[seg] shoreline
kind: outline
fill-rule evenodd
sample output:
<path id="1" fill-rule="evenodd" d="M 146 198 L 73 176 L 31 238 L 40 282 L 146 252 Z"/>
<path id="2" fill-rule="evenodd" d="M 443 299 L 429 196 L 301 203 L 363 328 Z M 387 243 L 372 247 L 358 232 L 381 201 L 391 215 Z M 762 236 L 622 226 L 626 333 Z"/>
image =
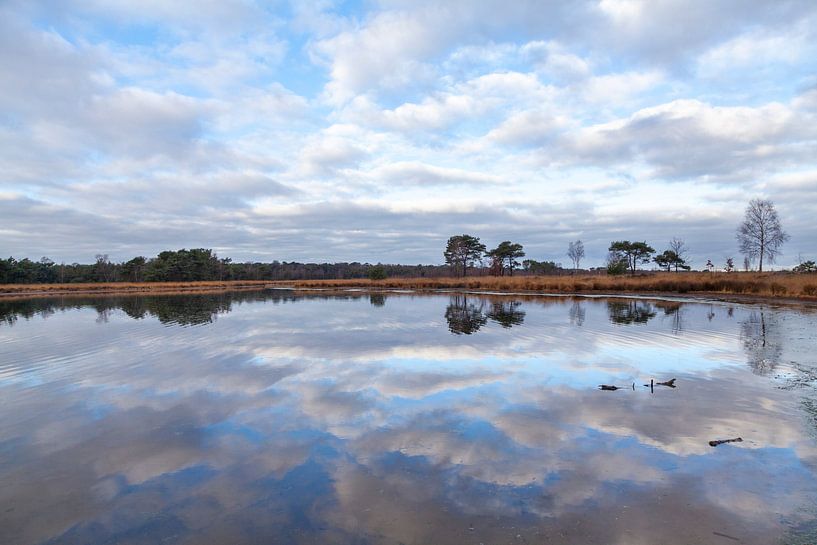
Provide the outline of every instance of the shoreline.
<path id="1" fill-rule="evenodd" d="M 374 281 L 363 279 L 347 280 L 243 281 L 153 282 L 136 283 L 132 282 L 74 284 L 0 284 L 0 300 L 60 296 L 88 296 L 200 294 L 269 289 L 286 289 L 296 291 L 343 291 L 356 290 L 373 292 L 416 293 L 471 293 L 475 295 L 518 296 L 653 298 L 667 298 L 700 302 L 758 303 L 817 306 L 817 296 L 791 292 L 798 288 L 793 279 L 810 291 L 812 284 L 803 281 L 803 275 L 786 275 L 744 273 L 753 277 L 737 278 L 733 291 L 727 283 L 721 290 L 701 289 L 710 285 L 705 281 L 720 280 L 709 277 L 679 278 L 660 275 L 626 278 L 594 276 L 523 277 L 401 278 Z M 678 289 L 650 289 L 648 288 L 686 280 Z M 805 277 L 816 284 L 817 277 Z M 754 292 L 746 293 L 747 287 Z"/>
<path id="2" fill-rule="evenodd" d="M 0 284 L 0 300 L 23 297 L 43 297 L 73 295 L 115 295 L 188 294 L 263 289 L 272 283 L 267 281 L 194 281 L 192 282 L 148 282 L 140 283 L 126 282 L 67 284 Z"/>
<path id="3" fill-rule="evenodd" d="M 793 298 L 758 296 L 712 292 L 679 293 L 675 292 L 549 292 L 533 291 L 500 291 L 454 288 L 421 288 L 411 289 L 364 287 L 336 288 L 316 288 L 285 286 L 271 286 L 265 289 L 289 290 L 294 292 L 353 293 L 371 293 L 401 295 L 424 294 L 461 294 L 492 297 L 516 297 L 531 298 L 542 297 L 565 298 L 609 299 L 661 300 L 681 303 L 752 304 L 795 305 L 817 308 L 817 299 L 809 298 Z"/>
<path id="4" fill-rule="evenodd" d="M 373 281 L 364 279 L 348 280 L 306 280 L 282 282 L 273 282 L 273 286 L 286 286 L 296 289 L 345 289 L 352 288 L 433 291 L 485 292 L 498 294 L 633 297 L 670 297 L 684 299 L 725 301 L 740 303 L 761 302 L 817 304 L 817 275 L 782 273 L 667 273 L 662 272 L 628 276 L 586 275 L 566 276 L 465 277 L 451 278 L 399 278 Z"/>

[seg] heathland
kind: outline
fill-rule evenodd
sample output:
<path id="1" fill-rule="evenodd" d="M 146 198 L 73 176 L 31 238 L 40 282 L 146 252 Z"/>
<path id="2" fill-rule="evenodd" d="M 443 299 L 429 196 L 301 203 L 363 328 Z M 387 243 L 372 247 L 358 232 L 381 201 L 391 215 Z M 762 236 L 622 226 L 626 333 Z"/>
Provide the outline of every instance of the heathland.
<path id="1" fill-rule="evenodd" d="M 746 272 L 686 272 L 674 273 L 659 272 L 625 276 L 596 275 L 510 276 L 422 277 L 412 278 L 307 280 L 271 281 L 133 282 L 115 282 L 27 284 L 0 284 L 0 297 L 80 293 L 149 293 L 256 289 L 266 287 L 283 287 L 315 289 L 337 289 L 360 288 L 379 290 L 464 290 L 550 294 L 626 294 L 700 296 L 737 296 L 741 298 L 766 298 L 817 301 L 817 275 L 774 272 L 768 273 Z"/>

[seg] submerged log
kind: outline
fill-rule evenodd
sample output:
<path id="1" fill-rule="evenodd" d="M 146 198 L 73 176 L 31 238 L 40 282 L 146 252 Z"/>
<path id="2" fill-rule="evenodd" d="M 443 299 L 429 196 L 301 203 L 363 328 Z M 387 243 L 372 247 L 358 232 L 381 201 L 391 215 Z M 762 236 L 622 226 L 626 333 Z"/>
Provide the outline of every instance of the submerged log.
<path id="1" fill-rule="evenodd" d="M 737 438 L 721 440 L 715 440 L 709 441 L 709 445 L 713 447 L 716 447 L 721 444 L 737 442 L 741 442 L 744 440 L 740 437 L 737 437 Z"/>
<path id="2" fill-rule="evenodd" d="M 678 379 L 674 378 L 664 382 L 655 382 L 652 378 L 650 384 L 644 384 L 644 387 L 663 386 L 669 387 L 672 388 L 676 388 L 675 382 Z"/>

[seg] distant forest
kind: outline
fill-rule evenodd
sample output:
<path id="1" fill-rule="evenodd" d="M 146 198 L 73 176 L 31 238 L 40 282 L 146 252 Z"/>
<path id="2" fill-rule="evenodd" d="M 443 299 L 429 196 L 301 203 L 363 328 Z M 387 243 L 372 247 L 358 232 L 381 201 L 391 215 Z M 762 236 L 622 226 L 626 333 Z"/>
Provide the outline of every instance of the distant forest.
<path id="1" fill-rule="evenodd" d="M 415 265 L 352 263 L 234 262 L 229 258 L 219 258 L 213 250 L 201 248 L 162 252 L 150 259 L 140 256 L 121 263 L 111 262 L 107 254 L 97 254 L 93 264 L 58 264 L 45 256 L 38 261 L 12 258 L 0 259 L 0 284 L 119 282 L 156 282 L 355 279 L 411 278 L 480 275 L 513 275 L 515 270 L 528 275 L 554 275 L 584 273 L 618 275 L 628 273 L 635 276 L 640 266 L 653 263 L 662 271 L 688 271 L 692 269 L 687 256 L 689 250 L 684 241 L 678 238 L 670 240 L 667 249 L 659 253 L 645 241 L 617 240 L 609 244 L 606 266 L 582 270 L 579 265 L 586 255 L 582 240 L 570 241 L 566 253 L 574 266 L 569 271 L 554 261 L 518 260 L 526 256 L 522 244 L 504 240 L 496 248 L 488 250 L 479 237 L 463 234 L 449 237 L 443 253 L 447 265 Z M 790 237 L 782 229 L 773 203 L 769 200 L 752 199 L 747 207 L 744 220 L 735 231 L 740 251 L 744 256 L 743 267 L 745 271 L 753 270 L 753 263 L 757 260 L 757 270 L 763 272 L 763 263 L 772 264 L 781 253 L 780 248 Z M 815 261 L 798 258 L 800 263 L 791 270 L 800 273 L 817 273 Z M 735 272 L 737 268 L 733 258 L 727 256 L 722 272 Z M 718 268 L 708 259 L 704 269 L 712 273 Z"/>
<path id="2" fill-rule="evenodd" d="M 389 265 L 361 263 L 332 263 L 264 262 L 234 262 L 228 258 L 220 258 L 210 249 L 199 248 L 160 252 L 155 258 L 136 257 L 121 263 L 112 262 L 107 255 L 97 255 L 94 263 L 88 264 L 73 263 L 69 264 L 57 263 L 45 257 L 38 261 L 12 258 L 0 259 L 0 284 L 45 283 L 132 282 L 217 281 L 240 280 L 352 279 L 369 277 L 375 274 L 391 277 L 438 277 L 450 275 L 450 267 L 443 265 Z"/>

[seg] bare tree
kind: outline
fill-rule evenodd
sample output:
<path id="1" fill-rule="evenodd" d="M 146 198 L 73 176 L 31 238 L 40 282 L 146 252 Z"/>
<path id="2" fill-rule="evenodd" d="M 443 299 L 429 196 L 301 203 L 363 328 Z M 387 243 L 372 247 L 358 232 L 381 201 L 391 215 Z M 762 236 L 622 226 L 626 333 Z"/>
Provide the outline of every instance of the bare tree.
<path id="1" fill-rule="evenodd" d="M 98 281 L 109 282 L 113 280 L 114 265 L 110 262 L 108 254 L 97 254 L 95 257 L 96 261 L 94 268 L 94 273 Z"/>
<path id="2" fill-rule="evenodd" d="M 764 256 L 769 263 L 774 263 L 775 258 L 780 254 L 779 247 L 790 238 L 783 230 L 772 201 L 761 199 L 752 199 L 747 207 L 744 220 L 738 228 L 736 236 L 740 250 L 744 255 L 752 259 L 758 258 L 758 269 L 761 273 L 763 269 Z"/>
<path id="3" fill-rule="evenodd" d="M 585 253 L 583 244 L 581 240 L 577 240 L 574 242 L 570 242 L 569 245 L 567 255 L 572 261 L 574 265 L 574 270 L 578 270 L 580 265 L 580 261 L 585 257 Z"/>
<path id="4" fill-rule="evenodd" d="M 673 238 L 669 243 L 669 249 L 674 253 L 678 260 L 674 263 L 676 273 L 679 267 L 685 265 L 689 265 L 686 258 L 689 249 L 683 240 L 678 238 Z"/>

